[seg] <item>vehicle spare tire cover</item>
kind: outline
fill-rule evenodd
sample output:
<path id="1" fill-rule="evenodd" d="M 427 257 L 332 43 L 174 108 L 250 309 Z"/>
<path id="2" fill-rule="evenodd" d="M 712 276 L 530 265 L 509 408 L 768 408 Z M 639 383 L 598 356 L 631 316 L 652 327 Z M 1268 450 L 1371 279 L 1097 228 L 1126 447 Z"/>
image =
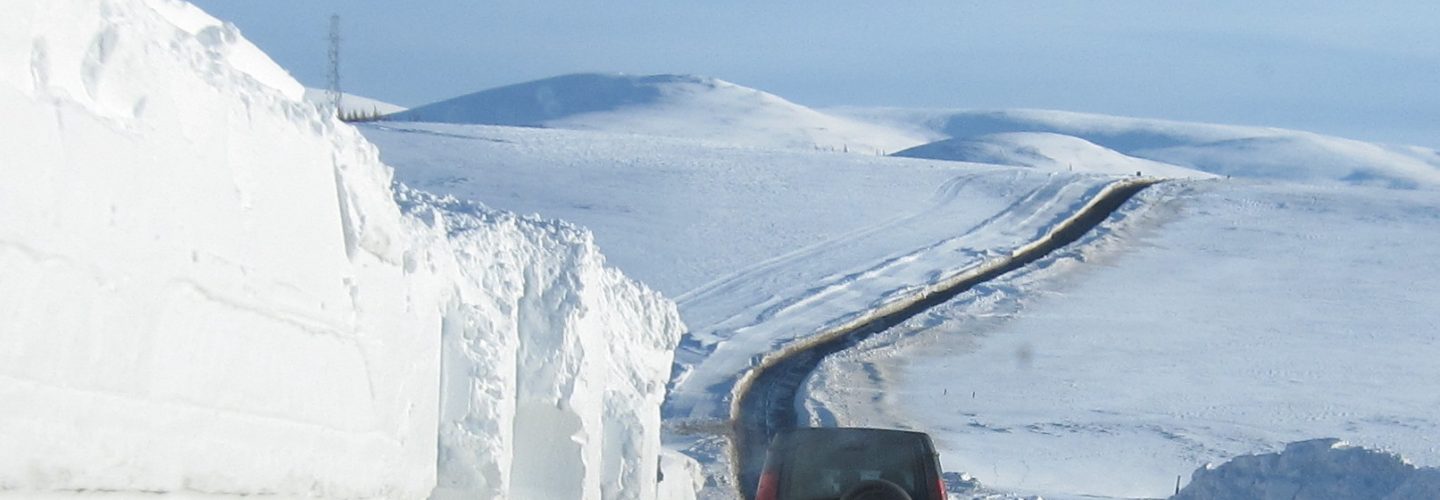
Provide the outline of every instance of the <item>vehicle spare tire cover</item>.
<path id="1" fill-rule="evenodd" d="M 879 479 L 871 479 L 857 483 L 845 491 L 839 500 L 912 500 L 909 494 L 897 484 Z"/>

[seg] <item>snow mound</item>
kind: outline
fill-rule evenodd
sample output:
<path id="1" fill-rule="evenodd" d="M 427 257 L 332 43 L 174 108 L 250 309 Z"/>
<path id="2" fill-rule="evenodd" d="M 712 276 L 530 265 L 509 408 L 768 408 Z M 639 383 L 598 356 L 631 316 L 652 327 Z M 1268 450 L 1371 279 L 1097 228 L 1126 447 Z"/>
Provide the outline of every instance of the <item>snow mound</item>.
<path id="1" fill-rule="evenodd" d="M 822 113 L 768 93 L 716 79 L 685 75 L 634 76 L 615 74 L 573 74 L 502 87 L 421 106 L 393 116 L 391 120 L 591 130 L 695 139 L 757 147 L 835 150 L 872 154 L 893 151 L 935 140 L 936 136 L 899 130 Z"/>
<path id="2" fill-rule="evenodd" d="M 0 494 L 30 497 L 178 495 L 200 497 L 260 495 L 299 498 L 652 498 L 658 466 L 684 471 L 673 455 L 660 463 L 660 404 L 681 325 L 674 304 L 608 266 L 588 233 L 569 224 L 522 217 L 392 186 L 392 173 L 358 131 L 303 100 L 303 88 L 229 27 L 187 4 L 167 0 L 21 0 L 0 19 L 0 110 L 7 112 L 0 203 L 0 445 Z"/>
<path id="3" fill-rule="evenodd" d="M 1140 172 L 1145 175 L 1179 178 L 1211 178 L 1215 175 L 1185 167 L 1128 156 L 1073 136 L 1039 132 L 1016 132 L 984 135 L 976 137 L 944 140 L 900 151 L 893 156 L 951 160 L 1027 167 L 1051 171 L 1075 171 L 1125 175 Z"/>
<path id="4" fill-rule="evenodd" d="M 1370 185 L 1411 189 L 1440 187 L 1440 153 L 1426 148 L 1383 145 L 1305 132 L 1273 128 L 1204 124 L 1044 110 L 950 111 L 850 108 L 831 112 L 896 128 L 929 130 L 952 139 L 948 142 L 985 141 L 996 134 L 1045 133 L 1072 136 L 1131 157 L 1171 164 L 1219 175 L 1325 184 Z M 913 149 L 907 156 L 963 160 L 974 154 L 973 148 L 940 146 Z"/>
<path id="5" fill-rule="evenodd" d="M 409 108 L 367 97 L 342 92 L 340 102 L 340 111 L 348 113 L 375 113 L 381 115 L 385 115 L 404 111 Z M 319 104 L 328 104 L 330 100 L 325 89 L 305 88 L 304 95 L 306 100 Z"/>
<path id="6" fill-rule="evenodd" d="M 1196 470 L 1189 485 L 1171 499 L 1178 500 L 1237 499 L 1274 500 L 1341 500 L 1356 499 L 1415 500 L 1440 498 L 1440 469 L 1418 468 L 1391 453 L 1350 446 L 1336 439 L 1318 439 L 1288 444 L 1283 452 L 1238 457 L 1220 466 L 1207 466 Z"/>

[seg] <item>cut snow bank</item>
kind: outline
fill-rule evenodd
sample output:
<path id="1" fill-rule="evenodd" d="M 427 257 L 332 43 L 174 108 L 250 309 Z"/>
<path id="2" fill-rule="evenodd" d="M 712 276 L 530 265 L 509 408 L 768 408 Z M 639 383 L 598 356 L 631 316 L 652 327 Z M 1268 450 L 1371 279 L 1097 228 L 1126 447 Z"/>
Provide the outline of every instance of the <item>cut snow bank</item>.
<path id="1" fill-rule="evenodd" d="M 402 188 L 399 197 L 406 211 L 446 231 L 452 249 L 413 263 L 445 261 L 430 272 L 459 275 L 442 317 L 439 483 L 433 498 L 655 498 L 659 452 L 659 412 L 675 344 L 683 327 L 672 303 L 606 265 L 589 232 L 564 223 L 539 221 Z"/>
<path id="2" fill-rule="evenodd" d="M 659 460 L 659 407 L 681 324 L 673 304 L 607 266 L 588 233 L 567 224 L 520 217 L 396 187 L 374 148 L 352 129 L 303 101 L 303 88 L 233 29 L 185 3 L 163 0 L 20 0 L 0 20 L 0 108 L 7 114 L 0 191 L 0 411 L 0 496 L 147 495 L 339 498 L 509 497 L 526 498 L 648 498 L 656 494 L 656 468 L 683 471 L 688 465 L 672 456 Z"/>
<path id="3" fill-rule="evenodd" d="M 1440 469 L 1416 467 L 1395 454 L 1346 445 L 1337 439 L 1317 439 L 1288 444 L 1282 452 L 1241 456 L 1219 466 L 1207 466 L 1196 470 L 1190 483 L 1173 500 L 1249 499 L 1260 500 L 1349 500 L 1353 499 L 1416 500 L 1440 498 Z"/>

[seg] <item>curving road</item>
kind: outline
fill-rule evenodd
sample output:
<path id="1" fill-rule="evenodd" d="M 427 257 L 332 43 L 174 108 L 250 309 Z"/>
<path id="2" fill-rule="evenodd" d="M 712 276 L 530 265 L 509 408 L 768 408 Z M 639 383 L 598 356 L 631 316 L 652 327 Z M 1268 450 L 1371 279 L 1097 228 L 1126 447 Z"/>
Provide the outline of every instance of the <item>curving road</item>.
<path id="1" fill-rule="evenodd" d="M 739 403 L 732 418 L 735 425 L 734 449 L 737 480 L 744 498 L 752 498 L 769 441 L 779 431 L 795 427 L 798 423 L 794 404 L 800 387 L 808 376 L 826 356 L 849 348 L 867 338 L 902 322 L 930 308 L 944 303 L 975 286 L 1025 266 L 1077 240 L 1103 222 L 1136 194 L 1158 181 L 1139 180 L 1121 182 L 1097 195 L 1096 200 L 1045 239 L 1012 256 L 1006 263 L 920 297 L 904 308 L 849 329 L 823 334 L 824 340 L 757 368 L 748 385 L 738 396 Z"/>

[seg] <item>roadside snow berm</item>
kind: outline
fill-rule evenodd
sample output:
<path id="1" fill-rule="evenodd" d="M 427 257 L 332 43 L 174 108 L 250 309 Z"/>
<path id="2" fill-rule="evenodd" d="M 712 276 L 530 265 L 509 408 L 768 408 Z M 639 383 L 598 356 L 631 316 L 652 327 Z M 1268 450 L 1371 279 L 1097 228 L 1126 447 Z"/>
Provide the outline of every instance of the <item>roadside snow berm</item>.
<path id="1" fill-rule="evenodd" d="M 1351 446 L 1337 439 L 1329 438 L 1297 442 L 1287 445 L 1284 452 L 1241 456 L 1219 466 L 1208 465 L 1195 471 L 1191 483 L 1171 500 L 1247 499 L 1262 500 L 1342 500 L 1357 499 L 1416 500 L 1440 498 L 1440 469 L 1418 468 L 1393 453 Z"/>

